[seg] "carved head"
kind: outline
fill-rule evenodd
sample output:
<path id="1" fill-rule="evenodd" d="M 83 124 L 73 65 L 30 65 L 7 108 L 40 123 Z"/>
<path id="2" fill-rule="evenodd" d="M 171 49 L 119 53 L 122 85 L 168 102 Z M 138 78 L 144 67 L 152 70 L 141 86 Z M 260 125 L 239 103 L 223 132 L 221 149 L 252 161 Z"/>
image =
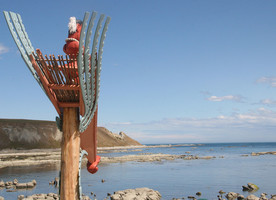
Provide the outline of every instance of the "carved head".
<path id="1" fill-rule="evenodd" d="M 66 43 L 63 48 L 63 51 L 72 58 L 74 58 L 77 56 L 79 49 L 79 42 L 82 25 L 82 21 L 80 20 L 76 20 L 76 18 L 74 17 L 70 17 L 68 26 L 69 30 L 68 34 L 68 38 L 65 39 Z"/>

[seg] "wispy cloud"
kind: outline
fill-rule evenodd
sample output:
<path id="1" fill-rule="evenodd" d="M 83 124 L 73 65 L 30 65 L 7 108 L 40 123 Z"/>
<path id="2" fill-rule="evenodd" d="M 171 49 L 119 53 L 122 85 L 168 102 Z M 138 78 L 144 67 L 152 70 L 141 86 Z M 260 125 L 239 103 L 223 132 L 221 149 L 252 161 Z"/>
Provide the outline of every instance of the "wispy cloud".
<path id="1" fill-rule="evenodd" d="M 255 82 L 260 83 L 266 83 L 273 87 L 276 87 L 276 77 L 262 77 L 260 78 Z"/>
<path id="2" fill-rule="evenodd" d="M 232 101 L 241 102 L 242 98 L 241 96 L 228 95 L 226 96 L 219 96 L 221 97 L 216 96 L 212 96 L 208 98 L 207 99 L 207 100 L 217 102 L 219 102 L 227 100 Z"/>
<path id="3" fill-rule="evenodd" d="M 225 116 L 223 115 L 211 118 L 172 118 L 144 123 L 113 123 L 105 124 L 105 126 L 112 131 L 123 131 L 132 137 L 143 143 L 174 143 L 197 142 L 241 142 L 256 141 L 276 141 L 276 112 L 265 108 L 259 108 L 257 110 L 245 113 L 234 114 L 229 116 Z"/>
<path id="4" fill-rule="evenodd" d="M 264 99 L 260 101 L 260 104 L 267 105 L 267 106 L 271 106 L 276 105 L 276 101 L 274 100 L 268 99 Z"/>
<path id="5" fill-rule="evenodd" d="M 8 52 L 9 50 L 9 48 L 0 43 L 0 55 Z"/>

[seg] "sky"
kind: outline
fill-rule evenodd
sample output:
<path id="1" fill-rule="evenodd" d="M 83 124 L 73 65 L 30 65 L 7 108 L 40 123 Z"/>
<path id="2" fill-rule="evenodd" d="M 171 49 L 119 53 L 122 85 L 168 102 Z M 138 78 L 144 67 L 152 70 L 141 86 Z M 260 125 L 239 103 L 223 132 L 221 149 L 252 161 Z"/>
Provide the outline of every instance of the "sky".
<path id="1" fill-rule="evenodd" d="M 104 48 L 102 67 L 99 106 L 98 125 L 103 126 L 116 133 L 122 131 L 144 144 L 163 143 L 198 143 L 221 142 L 276 142 L 276 1 L 246 0 L 122 0 L 99 0 L 61 1 L 13 0 L 7 1 L 1 0 L 0 6 L 1 10 L 12 11 L 20 14 L 30 39 L 35 49 L 39 48 L 44 54 L 64 55 L 62 48 L 67 38 L 69 17 L 73 16 L 82 20 L 86 11 L 97 11 L 98 15 L 103 13 L 111 17 Z M 9 31 L 2 13 L 0 19 L 0 82 L 2 94 L 0 100 L 0 118 L 48 120 L 54 121 L 57 114 L 53 106 L 32 76 L 21 57 Z"/>

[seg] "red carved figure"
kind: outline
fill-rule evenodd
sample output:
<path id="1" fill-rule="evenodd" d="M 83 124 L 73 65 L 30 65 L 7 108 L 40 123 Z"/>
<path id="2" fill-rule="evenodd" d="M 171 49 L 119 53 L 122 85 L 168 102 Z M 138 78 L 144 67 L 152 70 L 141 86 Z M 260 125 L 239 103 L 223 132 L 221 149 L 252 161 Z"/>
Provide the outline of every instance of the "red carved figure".
<path id="1" fill-rule="evenodd" d="M 75 17 L 70 17 L 70 20 L 68 26 L 69 30 L 68 34 L 68 38 L 65 39 L 66 43 L 63 48 L 63 50 L 66 54 L 70 56 L 70 58 L 76 58 L 77 55 L 79 50 L 79 42 L 82 25 L 82 21 L 78 20 L 77 21 Z"/>

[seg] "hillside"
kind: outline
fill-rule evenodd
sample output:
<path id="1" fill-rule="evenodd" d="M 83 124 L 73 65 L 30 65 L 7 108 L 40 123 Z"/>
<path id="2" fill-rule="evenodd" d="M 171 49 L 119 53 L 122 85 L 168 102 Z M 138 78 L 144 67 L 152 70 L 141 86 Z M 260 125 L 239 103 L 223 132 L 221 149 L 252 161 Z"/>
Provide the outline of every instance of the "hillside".
<path id="1" fill-rule="evenodd" d="M 98 127 L 98 147 L 107 147 L 122 146 L 137 145 L 141 145 L 140 143 L 126 135 L 123 131 L 118 134 L 113 133 L 107 129 L 103 127 Z"/>
<path id="2" fill-rule="evenodd" d="M 55 122 L 51 121 L 28 120 L 16 119 L 0 119 L 0 150 L 5 149 L 24 149 L 47 148 L 59 148 L 62 136 L 62 132 L 59 131 L 57 127 Z M 140 143 L 127 136 L 125 133 L 121 132 L 119 134 L 115 134 L 103 127 L 98 127 L 98 146 L 101 147 L 126 146 L 135 145 L 141 145 Z"/>

